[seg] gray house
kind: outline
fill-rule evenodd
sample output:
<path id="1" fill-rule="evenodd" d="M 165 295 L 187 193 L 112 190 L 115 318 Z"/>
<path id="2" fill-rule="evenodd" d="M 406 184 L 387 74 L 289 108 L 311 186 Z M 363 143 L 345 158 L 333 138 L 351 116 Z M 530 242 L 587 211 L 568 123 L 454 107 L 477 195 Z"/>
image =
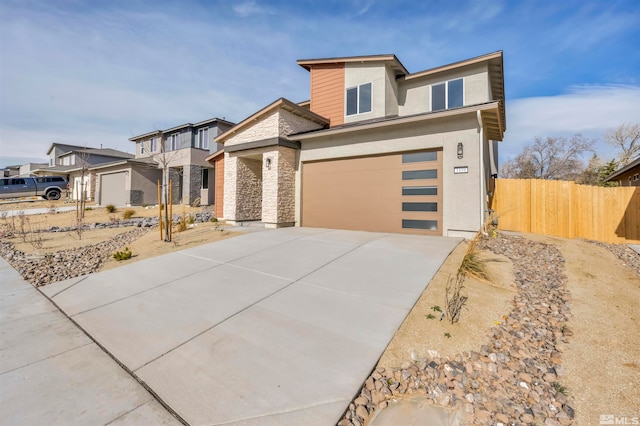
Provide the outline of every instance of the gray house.
<path id="1" fill-rule="evenodd" d="M 157 168 L 162 169 L 168 166 L 173 185 L 173 202 L 190 204 L 199 198 L 202 205 L 212 205 L 214 201 L 215 176 L 212 165 L 206 161 L 207 157 L 220 149 L 221 145 L 216 143 L 214 139 L 234 126 L 234 123 L 218 118 L 213 118 L 195 123 L 187 123 L 164 130 L 159 130 L 145 133 L 128 139 L 136 144 L 135 159 L 155 162 Z"/>

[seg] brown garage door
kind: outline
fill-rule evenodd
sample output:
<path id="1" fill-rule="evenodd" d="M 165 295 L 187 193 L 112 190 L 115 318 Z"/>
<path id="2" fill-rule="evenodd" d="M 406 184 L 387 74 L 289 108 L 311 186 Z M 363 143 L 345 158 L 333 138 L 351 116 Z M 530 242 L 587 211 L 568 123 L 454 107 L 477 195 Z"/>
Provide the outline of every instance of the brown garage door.
<path id="1" fill-rule="evenodd" d="M 127 204 L 125 188 L 126 176 L 125 172 L 118 172 L 120 173 L 105 174 L 100 177 L 101 200 L 100 201 L 101 205 L 107 205 L 112 204 L 116 206 L 123 206 Z"/>
<path id="2" fill-rule="evenodd" d="M 442 235 L 442 150 L 433 150 L 400 153 L 389 155 L 362 157 L 304 163 L 302 169 L 302 216 L 301 221 L 303 226 L 383 232 L 412 233 Z"/>

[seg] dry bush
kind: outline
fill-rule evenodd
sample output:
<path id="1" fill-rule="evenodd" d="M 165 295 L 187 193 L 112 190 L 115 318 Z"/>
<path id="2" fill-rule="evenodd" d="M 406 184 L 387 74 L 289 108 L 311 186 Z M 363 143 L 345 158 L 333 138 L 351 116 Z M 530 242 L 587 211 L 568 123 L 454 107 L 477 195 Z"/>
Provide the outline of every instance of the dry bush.
<path id="1" fill-rule="evenodd" d="M 132 209 L 128 209 L 123 212 L 123 218 L 126 219 L 130 219 L 135 214 L 135 210 Z"/>
<path id="2" fill-rule="evenodd" d="M 445 290 L 445 311 L 452 324 L 458 322 L 462 309 L 465 305 L 468 297 L 461 294 L 461 292 L 464 287 L 465 275 L 459 271 L 458 272 L 455 277 L 449 277 Z"/>

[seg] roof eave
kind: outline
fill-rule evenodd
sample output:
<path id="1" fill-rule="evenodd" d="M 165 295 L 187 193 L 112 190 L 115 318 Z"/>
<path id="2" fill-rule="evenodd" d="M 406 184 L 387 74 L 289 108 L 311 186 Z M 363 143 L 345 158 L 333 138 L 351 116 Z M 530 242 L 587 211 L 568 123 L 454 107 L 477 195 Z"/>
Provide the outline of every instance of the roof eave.
<path id="1" fill-rule="evenodd" d="M 434 112 L 430 112 L 408 116 L 400 117 L 395 117 L 391 119 L 366 124 L 335 128 L 324 129 L 289 135 L 289 139 L 297 141 L 312 139 L 318 137 L 330 136 L 340 134 L 385 127 L 394 125 L 398 125 L 430 120 L 452 116 L 472 113 L 478 111 L 499 110 L 499 102 L 496 101 L 483 104 L 473 105 L 465 107 Z M 493 140 L 502 140 L 502 134 L 500 137 Z"/>

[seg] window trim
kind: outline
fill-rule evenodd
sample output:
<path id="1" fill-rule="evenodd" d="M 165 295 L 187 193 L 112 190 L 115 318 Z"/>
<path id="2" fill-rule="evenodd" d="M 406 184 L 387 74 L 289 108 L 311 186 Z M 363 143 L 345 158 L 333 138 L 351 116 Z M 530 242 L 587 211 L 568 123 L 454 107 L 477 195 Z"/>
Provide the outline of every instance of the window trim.
<path id="1" fill-rule="evenodd" d="M 209 169 L 205 167 L 204 166 L 201 170 L 201 189 L 209 189 L 209 181 L 208 183 L 209 177 Z M 206 175 L 206 180 L 205 177 L 205 173 Z"/>
<path id="2" fill-rule="evenodd" d="M 178 149 L 179 141 L 179 133 L 174 133 L 170 135 L 170 143 L 171 151 L 174 151 Z"/>
<path id="3" fill-rule="evenodd" d="M 430 84 L 429 88 L 430 108 L 430 112 L 443 111 L 450 109 L 463 107 L 466 105 L 465 92 L 465 81 L 464 77 L 460 77 L 447 80 L 441 81 Z M 458 80 L 462 80 L 462 105 L 455 107 L 449 107 L 449 83 Z M 434 110 L 433 107 L 433 86 L 443 85 L 444 84 L 445 88 L 444 92 L 445 98 L 445 105 L 444 109 L 440 109 Z"/>
<path id="4" fill-rule="evenodd" d="M 197 139 L 197 145 L 196 143 L 197 148 L 204 149 L 209 149 L 208 142 L 208 128 L 200 128 L 199 130 L 198 128 Z M 203 139 L 200 135 L 206 135 Z"/>
<path id="5" fill-rule="evenodd" d="M 373 112 L 373 86 L 372 82 L 368 82 L 345 88 L 345 100 L 344 109 L 345 117 L 351 117 L 369 113 Z M 370 107 L 368 111 L 361 111 L 360 108 L 360 95 L 361 87 L 366 85 L 370 85 L 370 94 L 369 98 L 370 102 Z M 348 114 L 348 97 L 347 95 L 348 91 L 356 88 L 356 112 L 352 114 Z"/>
<path id="6" fill-rule="evenodd" d="M 155 152 L 157 149 L 157 137 L 153 137 L 149 139 L 149 152 Z"/>

